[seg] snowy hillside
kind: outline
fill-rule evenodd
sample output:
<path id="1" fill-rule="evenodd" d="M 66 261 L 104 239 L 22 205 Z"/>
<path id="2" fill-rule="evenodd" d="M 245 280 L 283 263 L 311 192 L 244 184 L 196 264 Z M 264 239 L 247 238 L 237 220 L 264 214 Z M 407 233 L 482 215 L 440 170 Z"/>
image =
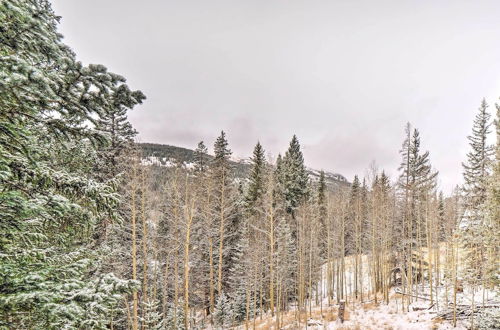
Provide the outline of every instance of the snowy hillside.
<path id="1" fill-rule="evenodd" d="M 187 168 L 192 168 L 194 162 L 195 154 L 194 150 L 175 146 L 150 143 L 140 143 L 139 145 L 143 153 L 142 160 L 143 165 L 167 167 L 172 167 L 180 164 Z M 249 157 L 232 157 L 230 161 L 235 171 L 236 177 L 240 179 L 243 179 L 247 177 L 250 171 L 252 164 Z M 328 186 L 333 189 L 343 186 L 344 187 L 350 184 L 346 178 L 341 174 L 325 171 L 325 181 Z M 319 170 L 311 168 L 307 168 L 310 179 L 314 182 L 319 181 L 320 172 Z M 209 156 L 210 160 L 212 157 L 210 154 Z"/>

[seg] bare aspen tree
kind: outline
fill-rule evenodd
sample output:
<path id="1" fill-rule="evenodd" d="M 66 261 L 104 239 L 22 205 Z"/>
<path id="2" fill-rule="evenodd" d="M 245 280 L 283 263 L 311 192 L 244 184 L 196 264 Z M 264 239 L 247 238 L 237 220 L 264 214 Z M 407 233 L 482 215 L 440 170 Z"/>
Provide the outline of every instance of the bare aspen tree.
<path id="1" fill-rule="evenodd" d="M 214 292 L 215 288 L 214 281 L 214 273 L 213 252 L 213 240 L 210 236 L 209 239 L 209 268 L 210 288 L 209 287 L 210 294 L 210 314 L 212 315 L 212 314 L 214 310 Z M 211 317 L 211 323 L 213 323 L 213 319 L 212 316 Z"/>
<path id="2" fill-rule="evenodd" d="M 224 171 L 222 174 L 221 185 L 220 189 L 221 197 L 220 217 L 219 222 L 220 220 L 219 231 L 219 250 L 218 273 L 218 283 L 217 281 L 218 287 L 217 292 L 221 295 L 222 289 L 222 278 L 223 256 L 224 247 L 225 231 L 225 207 L 223 206 L 225 202 L 226 194 L 225 184 L 224 183 L 226 175 Z"/>
<path id="3" fill-rule="evenodd" d="M 132 171 L 131 186 L 131 199 L 130 203 L 131 211 L 131 239 L 132 275 L 132 280 L 137 280 L 137 243 L 136 224 L 137 220 L 136 199 L 136 194 L 138 186 L 138 174 L 139 168 L 138 159 L 133 159 Z M 137 290 L 134 289 L 132 293 L 133 302 L 133 306 L 132 329 L 137 330 L 139 325 L 138 322 L 138 297 Z"/>
<path id="4" fill-rule="evenodd" d="M 193 222 L 194 199 L 191 195 L 190 188 L 188 182 L 188 178 L 186 175 L 185 192 L 185 204 L 184 208 L 185 226 L 184 258 L 184 318 L 185 328 L 188 329 L 189 327 L 189 269 L 190 271 L 189 262 L 190 243 L 192 222 Z"/>
<path id="5" fill-rule="evenodd" d="M 143 304 L 148 301 L 148 234 L 146 210 L 146 196 L 147 192 L 146 183 L 146 168 L 142 167 L 140 175 L 140 217 L 142 225 L 142 256 L 143 260 L 142 291 L 142 295 L 141 299 Z M 145 317 L 145 308 L 141 309 L 143 320 Z M 143 329 L 145 328 L 145 324 L 143 321 L 142 328 Z"/>

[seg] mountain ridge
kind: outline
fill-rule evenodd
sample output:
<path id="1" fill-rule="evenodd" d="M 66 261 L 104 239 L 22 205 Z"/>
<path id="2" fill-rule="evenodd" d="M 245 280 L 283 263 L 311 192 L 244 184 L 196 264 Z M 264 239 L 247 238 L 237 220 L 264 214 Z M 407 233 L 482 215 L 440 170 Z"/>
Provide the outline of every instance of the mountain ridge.
<path id="1" fill-rule="evenodd" d="M 192 149 L 165 144 L 153 143 L 137 143 L 142 153 L 143 164 L 148 165 L 153 165 L 163 167 L 172 167 L 180 164 L 188 168 L 193 166 L 195 158 L 195 151 Z M 231 158 L 230 161 L 235 171 L 236 178 L 243 179 L 247 178 L 251 168 L 250 158 Z M 330 188 L 337 188 L 351 185 L 344 176 L 338 173 L 328 171 L 324 171 L 325 175 L 325 181 Z M 312 181 L 314 182 L 319 181 L 320 171 L 309 167 L 307 167 L 307 171 Z M 208 158 L 212 159 L 213 155 L 208 154 Z"/>

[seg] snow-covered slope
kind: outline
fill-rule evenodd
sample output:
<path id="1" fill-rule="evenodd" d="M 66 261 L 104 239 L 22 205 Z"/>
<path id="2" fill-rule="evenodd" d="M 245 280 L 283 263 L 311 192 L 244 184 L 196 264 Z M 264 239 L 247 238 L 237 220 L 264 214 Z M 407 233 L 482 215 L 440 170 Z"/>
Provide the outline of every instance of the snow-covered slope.
<path id="1" fill-rule="evenodd" d="M 139 146 L 141 147 L 143 155 L 142 163 L 145 165 L 165 167 L 171 167 L 179 165 L 179 164 L 188 168 L 193 167 L 195 156 L 194 150 L 175 146 L 149 143 L 140 143 Z M 235 171 L 236 179 L 243 179 L 247 177 L 251 168 L 251 160 L 247 157 L 233 157 L 231 160 L 233 167 Z M 332 189 L 350 185 L 346 178 L 341 174 L 325 171 L 325 180 L 328 186 Z M 307 168 L 310 177 L 313 182 L 319 181 L 320 171 L 312 168 Z M 208 158 L 212 158 L 210 154 Z"/>

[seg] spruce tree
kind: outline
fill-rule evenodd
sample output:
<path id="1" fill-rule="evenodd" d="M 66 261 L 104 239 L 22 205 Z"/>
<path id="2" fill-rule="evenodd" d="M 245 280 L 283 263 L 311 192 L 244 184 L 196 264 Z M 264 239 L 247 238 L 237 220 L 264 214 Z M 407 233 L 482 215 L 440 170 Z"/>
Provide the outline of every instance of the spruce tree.
<path id="1" fill-rule="evenodd" d="M 359 222 L 361 218 L 361 184 L 357 175 L 355 175 L 352 183 L 350 188 L 349 197 L 349 203 L 347 227 L 345 238 L 345 242 L 346 248 L 345 255 L 351 255 L 355 254 L 358 250 L 357 243 L 359 242 L 360 234 L 359 230 L 361 229 Z"/>
<path id="2" fill-rule="evenodd" d="M 212 197 L 212 206 L 218 229 L 217 244 L 217 248 L 214 252 L 216 258 L 217 272 L 216 276 L 217 290 L 217 294 L 230 290 L 228 280 L 229 271 L 232 267 L 232 261 L 236 252 L 237 243 L 239 239 L 239 226 L 237 212 L 237 198 L 236 191 L 233 179 L 232 167 L 230 161 L 231 150 L 229 148 L 225 133 L 222 131 L 220 135 L 216 140 L 214 144 L 214 157 L 211 162 L 211 178 L 213 186 Z"/>
<path id="3" fill-rule="evenodd" d="M 265 178 L 266 163 L 264 151 L 262 146 L 259 141 L 255 147 L 253 152 L 253 156 L 251 159 L 252 163 L 252 167 L 249 179 L 248 187 L 246 195 L 246 202 L 249 208 L 250 207 L 254 206 L 257 201 L 262 197 L 265 192 L 264 190 Z"/>
<path id="4" fill-rule="evenodd" d="M 282 182 L 283 186 L 287 212 L 295 216 L 295 211 L 300 204 L 306 200 L 309 194 L 309 177 L 305 167 L 303 155 L 300 149 L 300 144 L 295 134 L 291 141 L 288 149 L 282 161 Z"/>
<path id="5" fill-rule="evenodd" d="M 327 210 L 326 193 L 327 189 L 325 179 L 325 174 L 323 170 L 320 171 L 320 176 L 317 188 L 317 197 L 316 201 L 317 205 L 317 209 L 318 225 L 320 226 L 319 231 L 320 235 L 319 239 L 320 239 L 319 245 L 320 249 L 320 256 L 323 260 L 327 258 L 327 249 L 326 247 L 328 243 L 327 241 L 326 228 L 328 214 Z"/>
<path id="6" fill-rule="evenodd" d="M 165 328 L 164 323 L 163 317 L 159 311 L 159 301 L 150 299 L 148 301 L 144 301 L 142 305 L 143 305 L 143 324 L 146 329 L 159 330 Z"/>
<path id="7" fill-rule="evenodd" d="M 226 295 L 222 291 L 218 297 L 214 313 L 214 318 L 217 329 L 226 329 L 230 327 L 232 323 L 233 317 L 232 307 L 230 302 Z"/>
<path id="8" fill-rule="evenodd" d="M 224 131 L 221 131 L 221 133 L 214 143 L 214 158 L 212 161 L 212 168 L 217 175 L 224 176 L 227 181 L 229 178 L 230 163 L 229 162 L 232 152 L 228 147 L 229 145 Z"/>
<path id="9" fill-rule="evenodd" d="M 228 281 L 232 290 L 231 294 L 229 296 L 232 303 L 232 315 L 236 321 L 240 322 L 245 319 L 246 313 L 246 307 L 247 297 L 248 290 L 251 284 L 251 272 L 248 271 L 251 269 L 251 254 L 248 230 L 248 225 L 243 225 L 239 234 L 241 238 L 236 244 L 234 251 L 233 258 Z"/>
<path id="10" fill-rule="evenodd" d="M 62 37 L 57 31 L 58 18 L 47 1 L 40 0 L 24 1 L 15 0 L 0 2 L 0 19 L 2 26 L 0 36 L 0 180 L 0 211 L 2 218 L 0 229 L 0 287 L 4 288 L 0 295 L 0 327 L 49 329 L 62 328 L 105 328 L 113 321 L 114 313 L 123 300 L 122 295 L 136 288 L 136 282 L 122 280 L 110 274 L 103 273 L 100 262 L 101 248 L 93 238 L 96 230 L 105 219 L 118 217 L 116 210 L 120 197 L 111 184 L 99 182 L 92 171 L 98 160 L 98 147 L 109 145 L 108 136 L 97 129 L 97 120 L 104 117 L 115 108 L 118 90 L 126 90 L 120 103 L 132 107 L 143 99 L 142 92 L 129 92 L 123 77 L 110 72 L 102 65 L 83 65 L 69 47 L 62 42 Z"/>
<path id="11" fill-rule="evenodd" d="M 286 210 L 285 193 L 284 180 L 285 182 L 284 173 L 284 165 L 282 155 L 278 154 L 275 165 L 273 175 L 274 184 L 274 188 L 273 192 L 275 204 L 280 206 Z"/>
<path id="12" fill-rule="evenodd" d="M 397 261 L 406 278 L 403 289 L 411 292 L 414 287 L 413 279 L 418 277 L 414 272 L 413 260 L 415 259 L 416 252 L 426 240 L 426 236 L 423 229 L 426 223 L 425 212 L 426 205 L 436 184 L 436 178 L 439 172 L 433 171 L 430 161 L 429 151 L 421 152 L 421 144 L 419 131 L 415 129 L 408 123 L 405 130 L 405 139 L 400 153 L 403 157 L 399 170 L 403 171 L 400 175 L 398 185 L 402 198 L 400 198 L 402 214 L 400 226 L 401 240 L 397 246 L 401 253 Z M 412 298 L 408 295 L 408 304 Z"/>
<path id="13" fill-rule="evenodd" d="M 320 171 L 320 176 L 318 184 L 317 193 L 317 203 L 319 208 L 320 222 L 323 227 L 325 224 L 325 219 L 327 211 L 326 204 L 326 188 L 327 190 L 325 179 L 325 174 L 323 170 Z"/>
<path id="14" fill-rule="evenodd" d="M 128 121 L 127 116 L 127 111 L 133 108 L 134 105 L 142 102 L 144 95 L 137 91 L 131 91 L 126 85 L 120 84 L 113 87 L 110 91 L 110 98 L 112 98 L 112 102 L 109 107 L 96 122 L 96 129 L 101 133 L 108 138 L 108 143 L 99 149 L 99 155 L 101 160 L 96 171 L 102 179 L 108 180 L 117 176 L 123 169 L 123 158 L 132 147 L 134 137 L 136 136 L 137 132 Z M 124 83 L 125 79 L 120 80 Z"/>
<path id="15" fill-rule="evenodd" d="M 487 263 L 488 241 L 484 239 L 488 234 L 488 227 L 486 221 L 486 208 L 487 188 L 490 171 L 492 148 L 487 142 L 487 136 L 490 131 L 490 115 L 487 110 L 488 106 L 484 98 L 479 108 L 472 127 L 472 135 L 468 136 L 469 144 L 471 149 L 467 155 L 467 162 L 463 163 L 464 173 L 463 171 L 464 183 L 463 187 L 464 199 L 464 215 L 460 226 L 461 230 L 460 235 L 461 244 L 464 251 L 464 255 L 463 259 L 466 266 L 464 276 L 464 280 L 471 288 L 473 301 L 477 289 L 480 284 L 485 285 L 487 280 Z M 472 304 L 471 323 L 471 327 L 474 327 L 474 301 Z"/>
<path id="16" fill-rule="evenodd" d="M 464 180 L 464 184 L 463 188 L 465 196 L 466 220 L 470 222 L 474 222 L 481 223 L 484 218 L 484 214 L 482 208 L 485 202 L 486 198 L 487 183 L 490 170 L 491 158 L 493 151 L 492 146 L 488 145 L 487 137 L 490 132 L 490 115 L 487 110 L 488 106 L 484 98 L 479 108 L 472 127 L 472 135 L 468 136 L 469 144 L 471 149 L 467 155 L 467 162 L 462 164 L 464 170 L 463 174 Z"/>
<path id="17" fill-rule="evenodd" d="M 184 309 L 180 308 L 176 308 L 171 304 L 169 308 L 168 309 L 167 315 L 164 322 L 162 323 L 163 327 L 168 330 L 187 330 L 185 327 L 185 320 Z"/>
<path id="18" fill-rule="evenodd" d="M 207 169 L 208 163 L 208 150 L 203 141 L 200 141 L 197 146 L 195 150 L 194 168 L 195 172 L 199 173 L 203 173 Z"/>

